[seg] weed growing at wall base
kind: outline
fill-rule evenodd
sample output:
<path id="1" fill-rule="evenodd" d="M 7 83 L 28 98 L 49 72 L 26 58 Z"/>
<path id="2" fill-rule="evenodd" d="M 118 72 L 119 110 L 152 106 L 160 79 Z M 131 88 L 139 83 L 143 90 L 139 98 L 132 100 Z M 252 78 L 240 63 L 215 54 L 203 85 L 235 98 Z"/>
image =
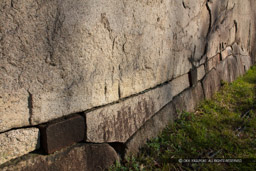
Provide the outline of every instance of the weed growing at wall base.
<path id="1" fill-rule="evenodd" d="M 254 66 L 249 70 L 247 74 L 230 84 L 224 83 L 220 92 L 216 93 L 212 99 L 202 102 L 194 113 L 182 112 L 177 120 L 166 128 L 163 131 L 157 138 L 151 140 L 144 146 L 136 157 L 127 157 L 121 164 L 117 163 L 109 169 L 112 170 L 254 170 L 256 167 L 256 112 L 255 88 L 256 82 L 256 67 Z"/>

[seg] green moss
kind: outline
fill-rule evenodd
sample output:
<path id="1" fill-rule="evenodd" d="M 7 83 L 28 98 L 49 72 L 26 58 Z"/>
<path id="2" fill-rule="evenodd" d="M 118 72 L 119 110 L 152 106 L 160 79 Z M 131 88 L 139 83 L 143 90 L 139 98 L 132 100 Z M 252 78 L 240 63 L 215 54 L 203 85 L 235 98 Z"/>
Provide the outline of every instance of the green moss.
<path id="1" fill-rule="evenodd" d="M 255 66 L 250 69 L 246 75 L 238 79 L 234 82 L 230 84 L 222 82 L 223 87 L 212 99 L 202 102 L 195 113 L 182 112 L 178 120 L 172 124 L 171 124 L 156 138 L 147 143 L 137 156 L 128 158 L 121 164 L 117 164 L 109 170 L 196 170 L 254 170 L 256 163 L 193 163 L 187 164 L 175 162 L 171 159 L 186 158 L 206 158 L 215 153 L 214 158 L 256 158 L 256 139 L 255 135 L 256 129 L 256 120 L 255 111 L 256 102 L 255 98 L 256 68 Z M 235 130 L 242 125 L 244 126 L 243 130 L 239 132 Z M 247 112 L 248 110 L 249 116 L 241 118 L 241 115 Z"/>

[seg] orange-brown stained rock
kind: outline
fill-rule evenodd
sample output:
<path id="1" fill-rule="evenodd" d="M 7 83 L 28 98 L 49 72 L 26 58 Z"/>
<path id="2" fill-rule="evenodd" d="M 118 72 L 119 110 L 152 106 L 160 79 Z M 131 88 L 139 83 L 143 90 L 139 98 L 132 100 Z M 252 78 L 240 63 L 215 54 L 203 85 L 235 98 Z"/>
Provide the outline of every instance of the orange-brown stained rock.
<path id="1" fill-rule="evenodd" d="M 0 171 L 60 171 L 98 171 L 105 170 L 113 164 L 116 160 L 120 160 L 118 156 L 114 149 L 108 144 L 95 144 L 79 143 L 77 144 L 59 151 L 55 153 L 50 155 L 35 154 L 29 154 L 17 159 L 13 161 L 0 166 Z"/>
<path id="2" fill-rule="evenodd" d="M 85 122 L 84 117 L 83 117 L 79 115 L 74 115 L 72 116 L 67 118 L 59 121 L 55 121 L 51 123 L 45 125 L 41 125 L 40 127 L 41 137 L 41 141 L 43 149 L 47 154 L 50 154 L 56 151 L 73 144 L 74 143 L 79 142 L 83 140 L 85 135 Z"/>

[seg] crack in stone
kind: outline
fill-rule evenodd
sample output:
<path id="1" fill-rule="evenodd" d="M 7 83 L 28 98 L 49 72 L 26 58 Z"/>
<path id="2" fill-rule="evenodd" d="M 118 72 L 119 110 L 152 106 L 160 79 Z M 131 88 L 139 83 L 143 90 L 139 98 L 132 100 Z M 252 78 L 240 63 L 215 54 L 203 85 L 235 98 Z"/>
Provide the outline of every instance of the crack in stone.
<path id="1" fill-rule="evenodd" d="M 29 116 L 29 124 L 32 125 L 32 121 L 33 111 L 33 98 L 32 94 L 28 91 L 29 96 L 28 97 L 28 102 Z"/>

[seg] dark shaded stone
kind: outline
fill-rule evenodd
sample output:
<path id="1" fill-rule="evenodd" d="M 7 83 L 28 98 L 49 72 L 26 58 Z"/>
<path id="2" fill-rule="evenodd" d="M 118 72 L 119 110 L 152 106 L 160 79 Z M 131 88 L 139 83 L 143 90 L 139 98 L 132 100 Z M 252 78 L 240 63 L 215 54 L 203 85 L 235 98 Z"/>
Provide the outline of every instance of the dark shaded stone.
<path id="1" fill-rule="evenodd" d="M 213 95 L 213 94 L 219 90 L 221 86 L 220 81 L 219 75 L 218 75 L 216 70 L 214 69 L 212 69 L 205 77 L 202 82 L 203 86 L 204 94 L 206 99 L 210 99 Z"/>
<path id="2" fill-rule="evenodd" d="M 192 69 L 191 71 L 190 69 L 189 76 L 190 87 L 191 87 L 195 86 L 197 83 L 197 77 L 198 73 L 197 75 L 197 69 Z"/>
<path id="3" fill-rule="evenodd" d="M 119 156 L 123 159 L 124 159 L 125 155 L 125 151 L 127 147 L 126 147 L 125 143 L 115 142 L 111 142 L 113 143 L 107 143 L 112 146 L 110 147 L 113 147 Z"/>
<path id="4" fill-rule="evenodd" d="M 189 112 L 193 112 L 196 107 L 199 103 L 200 101 L 204 99 L 204 95 L 202 86 L 200 82 L 198 82 L 195 86 L 183 92 L 179 95 L 174 98 L 173 101 L 174 106 L 177 112 L 185 111 Z"/>
<path id="5" fill-rule="evenodd" d="M 174 121 L 177 117 L 175 110 L 171 101 L 168 104 L 159 111 L 141 127 L 136 133 L 132 135 L 130 139 L 125 143 L 126 147 L 125 156 L 133 155 L 137 154 L 139 150 L 147 141 L 147 140 L 151 139 L 155 137 L 169 124 Z"/>
<path id="6" fill-rule="evenodd" d="M 39 126 L 41 134 L 41 143 L 44 151 L 48 154 L 50 154 L 56 151 L 73 144 L 74 143 L 79 142 L 83 140 L 85 136 L 85 122 L 84 117 L 81 116 L 76 114 L 76 115 L 71 116 L 61 120 L 55 121 L 51 123 Z"/>
<path id="7" fill-rule="evenodd" d="M 120 160 L 114 149 L 110 145 L 106 144 L 90 144 L 80 143 L 73 146 L 69 147 L 50 155 L 30 154 L 26 155 L 11 162 L 6 163 L 5 165 L 0 166 L 0 171 L 59 171 L 97 171 L 104 170 L 111 166 L 115 161 Z"/>

